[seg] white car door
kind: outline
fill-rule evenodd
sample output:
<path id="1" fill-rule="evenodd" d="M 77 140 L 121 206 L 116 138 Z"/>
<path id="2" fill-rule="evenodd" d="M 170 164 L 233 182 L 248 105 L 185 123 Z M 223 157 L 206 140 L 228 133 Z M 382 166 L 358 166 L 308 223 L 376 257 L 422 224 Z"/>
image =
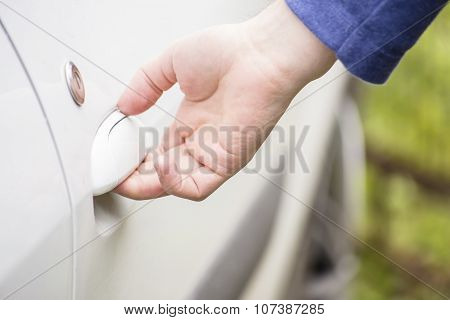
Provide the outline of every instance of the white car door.
<path id="1" fill-rule="evenodd" d="M 23 298 L 46 299 L 72 298 L 72 254 L 73 247 L 72 218 L 68 191 L 60 160 L 46 116 L 34 89 L 2 25 L 0 29 L 0 108 L 2 112 L 0 119 L 0 165 L 1 169 L 0 194 L 0 297 L 12 299 Z"/>
<path id="2" fill-rule="evenodd" d="M 280 297 L 282 288 L 289 280 L 289 271 L 297 246 L 302 226 L 309 209 L 285 194 L 278 186 L 285 184 L 306 202 L 313 197 L 333 120 L 333 109 L 344 82 L 336 82 L 322 103 L 330 104 L 328 111 L 321 113 L 314 108 L 315 100 L 302 113 L 301 121 L 296 111 L 291 113 L 292 119 L 281 121 L 286 126 L 293 123 L 300 128 L 309 125 L 314 140 L 304 147 L 308 153 L 309 171 L 291 170 L 291 174 L 261 171 L 264 176 L 248 172 L 240 173 L 204 202 L 198 203 L 172 197 L 142 202 L 132 201 L 111 193 L 93 198 L 91 175 L 91 148 L 98 128 L 107 115 L 113 110 L 124 85 L 139 66 L 157 54 L 176 38 L 215 24 L 237 22 L 253 16 L 270 2 L 265 0 L 240 1 L 236 0 L 150 1 L 46 1 L 5 1 L 5 5 L 0 5 L 0 15 L 14 40 L 38 92 L 58 149 L 65 174 L 73 210 L 74 228 L 74 298 L 160 298 L 238 298 L 244 293 L 250 298 L 262 293 L 266 299 Z M 180 91 L 176 87 L 165 95 L 157 105 L 140 117 L 144 124 L 161 132 L 172 120 L 181 97 Z M 74 103 L 65 83 L 64 67 L 71 60 L 80 70 L 86 91 L 86 100 L 81 107 Z M 286 143 L 274 144 L 265 159 L 275 166 L 285 159 Z"/>

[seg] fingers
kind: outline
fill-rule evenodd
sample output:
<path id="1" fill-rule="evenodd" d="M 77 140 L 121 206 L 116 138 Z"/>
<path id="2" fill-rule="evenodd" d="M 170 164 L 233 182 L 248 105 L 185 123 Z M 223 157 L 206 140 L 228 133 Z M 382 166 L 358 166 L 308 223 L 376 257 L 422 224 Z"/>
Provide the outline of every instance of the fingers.
<path id="1" fill-rule="evenodd" d="M 167 194 L 162 187 L 157 174 L 154 168 L 153 160 L 150 154 L 145 160 L 133 174 L 129 176 L 126 180 L 116 187 L 114 191 L 119 194 L 126 197 L 136 200 L 152 199 L 161 197 L 167 195 Z"/>
<path id="2" fill-rule="evenodd" d="M 203 200 L 219 187 L 226 179 L 226 178 L 214 172 L 210 169 L 202 165 L 187 152 L 184 145 L 179 146 L 171 149 L 157 159 L 155 163 L 155 168 L 158 174 L 162 189 L 168 194 L 196 201 Z"/>
<path id="3" fill-rule="evenodd" d="M 240 158 L 229 152 L 220 142 L 230 143 L 222 134 L 217 127 L 213 126 L 205 125 L 199 128 L 190 136 L 185 141 L 186 151 L 198 162 L 221 176 L 227 177 L 232 175 L 240 169 Z"/>
<path id="4" fill-rule="evenodd" d="M 156 103 L 164 91 L 167 90 L 175 84 L 177 80 L 173 65 L 173 46 L 164 52 L 161 56 L 145 65 L 138 70 L 133 77 L 118 102 L 119 109 L 125 114 L 132 115 L 141 113 Z"/>
<path id="5" fill-rule="evenodd" d="M 201 127 L 197 130 L 182 143 L 167 150 L 160 146 L 156 152 L 149 154 L 138 170 L 114 190 L 119 194 L 137 200 L 156 198 L 168 194 L 196 201 L 205 199 L 240 169 L 239 158 L 225 150 L 218 139 L 217 129 Z"/>

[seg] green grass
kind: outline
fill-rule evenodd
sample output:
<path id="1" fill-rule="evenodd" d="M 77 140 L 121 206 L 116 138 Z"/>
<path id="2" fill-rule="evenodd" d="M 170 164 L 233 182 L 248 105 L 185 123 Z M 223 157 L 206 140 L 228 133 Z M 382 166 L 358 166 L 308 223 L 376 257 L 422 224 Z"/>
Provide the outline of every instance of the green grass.
<path id="1" fill-rule="evenodd" d="M 367 174 L 368 194 L 368 206 L 362 225 L 362 235 L 365 240 L 393 260 L 446 295 L 450 297 L 450 252 L 449 248 L 450 240 L 450 198 L 426 193 L 407 177 L 396 175 L 384 176 L 374 166 L 369 166 Z M 393 264 L 369 249 L 363 247 L 359 249 L 361 266 L 354 287 L 354 297 L 362 299 L 403 299 L 408 298 L 412 299 L 441 298 L 437 294 Z"/>

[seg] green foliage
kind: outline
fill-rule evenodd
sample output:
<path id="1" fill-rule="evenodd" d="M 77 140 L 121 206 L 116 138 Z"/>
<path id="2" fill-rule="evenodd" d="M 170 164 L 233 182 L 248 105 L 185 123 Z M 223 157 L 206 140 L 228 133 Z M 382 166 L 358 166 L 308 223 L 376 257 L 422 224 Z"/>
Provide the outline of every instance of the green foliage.
<path id="1" fill-rule="evenodd" d="M 367 200 L 368 204 L 362 227 L 362 235 L 364 240 L 397 263 L 446 295 L 450 295 L 450 251 L 448 247 L 450 240 L 450 198 L 426 193 L 407 177 L 398 175 L 384 176 L 374 167 L 369 164 L 367 172 L 368 196 Z M 360 247 L 361 266 L 354 288 L 354 297 L 361 299 L 429 299 L 443 298 L 396 266 L 368 248 Z"/>

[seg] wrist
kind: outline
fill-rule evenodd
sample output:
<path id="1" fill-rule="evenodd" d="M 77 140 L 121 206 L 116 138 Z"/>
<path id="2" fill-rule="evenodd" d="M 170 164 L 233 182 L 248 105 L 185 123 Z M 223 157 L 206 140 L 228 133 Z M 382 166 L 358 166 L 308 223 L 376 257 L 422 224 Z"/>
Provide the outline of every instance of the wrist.
<path id="1" fill-rule="evenodd" d="M 333 64 L 336 60 L 334 52 L 322 43 L 301 21 L 291 10 L 287 5 L 284 0 L 277 0 L 256 16 L 244 23 L 247 31 L 247 36 L 253 47 L 272 61 L 276 69 L 280 71 L 282 75 L 287 77 L 302 87 L 309 82 L 322 76 Z"/>

